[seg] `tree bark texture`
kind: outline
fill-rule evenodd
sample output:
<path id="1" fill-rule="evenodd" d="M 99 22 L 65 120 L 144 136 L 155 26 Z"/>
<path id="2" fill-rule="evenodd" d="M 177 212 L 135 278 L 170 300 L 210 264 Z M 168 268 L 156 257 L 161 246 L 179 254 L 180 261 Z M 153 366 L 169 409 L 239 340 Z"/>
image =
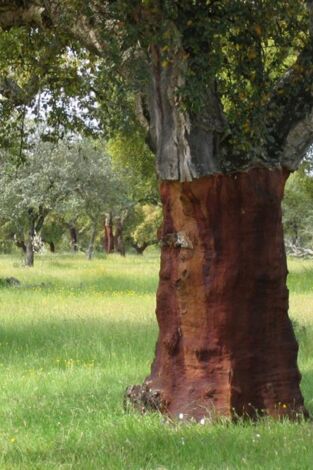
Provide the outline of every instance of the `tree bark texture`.
<path id="1" fill-rule="evenodd" d="M 142 386 L 128 388 L 128 398 L 143 408 L 156 408 L 176 417 L 182 414 L 185 418 L 255 416 L 264 414 L 276 417 L 285 416 L 294 417 L 305 412 L 299 384 L 301 376 L 297 367 L 297 344 L 288 314 L 288 291 L 286 285 L 287 271 L 281 217 L 281 201 L 288 172 L 279 169 L 275 170 L 256 168 L 247 172 L 206 177 L 190 182 L 161 182 L 161 195 L 164 211 L 160 279 L 157 297 L 157 315 L 159 331 L 155 358 L 150 375 Z"/>
<path id="2" fill-rule="evenodd" d="M 114 250 L 114 244 L 113 227 L 113 223 L 112 214 L 110 213 L 106 216 L 104 224 L 104 249 L 107 254 L 112 253 Z"/>

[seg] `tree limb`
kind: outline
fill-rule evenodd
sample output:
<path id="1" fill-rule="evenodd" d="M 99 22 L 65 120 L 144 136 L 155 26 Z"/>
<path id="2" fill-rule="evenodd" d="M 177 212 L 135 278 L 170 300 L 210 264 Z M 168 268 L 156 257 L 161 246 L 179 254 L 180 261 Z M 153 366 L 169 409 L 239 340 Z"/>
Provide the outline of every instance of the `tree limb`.
<path id="1" fill-rule="evenodd" d="M 309 14 L 308 35 L 308 40 L 300 53 L 295 63 L 278 82 L 273 90 L 272 95 L 267 108 L 266 119 L 270 137 L 268 147 L 269 151 L 274 157 L 278 157 L 281 165 L 291 170 L 296 170 L 302 159 L 313 142 L 313 66 L 312 62 L 313 54 L 313 0 L 308 0 L 307 5 Z"/>

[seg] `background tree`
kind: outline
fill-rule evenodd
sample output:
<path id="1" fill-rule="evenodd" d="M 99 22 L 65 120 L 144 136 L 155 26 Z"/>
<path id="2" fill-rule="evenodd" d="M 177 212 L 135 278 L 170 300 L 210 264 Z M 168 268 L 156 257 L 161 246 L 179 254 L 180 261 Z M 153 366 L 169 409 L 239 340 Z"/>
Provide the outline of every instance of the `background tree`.
<path id="1" fill-rule="evenodd" d="M 39 143 L 32 151 L 28 153 L 26 160 L 18 165 L 4 154 L 2 158 L 0 172 L 1 187 L 3 188 L 0 198 L 0 213 L 4 219 L 14 222 L 15 226 L 20 227 L 19 231 L 17 239 L 25 242 L 26 251 L 25 256 L 25 265 L 32 266 L 34 262 L 34 254 L 35 248 L 34 243 L 37 233 L 39 236 L 45 220 L 50 211 L 54 209 L 61 199 L 66 197 L 69 190 L 65 186 L 65 176 L 68 164 L 65 159 L 61 159 L 59 154 L 55 151 L 55 147 L 47 144 Z"/>
<path id="2" fill-rule="evenodd" d="M 158 243 L 158 237 L 157 233 L 161 226 L 162 220 L 162 214 L 161 207 L 159 206 L 148 204 L 137 204 L 133 209 L 131 214 L 129 214 L 125 232 L 125 237 L 128 242 L 135 249 L 136 253 L 142 255 L 147 247 Z"/>
<path id="3" fill-rule="evenodd" d="M 304 163 L 298 172 L 291 175 L 287 183 L 286 188 L 283 206 L 283 219 L 285 232 L 285 236 L 287 248 L 290 254 L 301 256 L 313 255 L 313 204 L 313 187 L 312 164 L 312 159 L 310 156 Z"/>
<path id="4" fill-rule="evenodd" d="M 75 169 L 72 174 L 68 175 L 67 183 L 68 187 L 74 188 L 71 200 L 65 202 L 65 211 L 69 211 L 68 204 L 72 205 L 71 211 L 75 214 L 82 214 L 86 215 L 89 221 L 89 227 L 90 237 L 87 252 L 88 259 L 91 259 L 94 251 L 94 245 L 99 229 L 107 211 L 113 208 L 118 212 L 127 199 L 126 190 L 121 179 L 117 173 L 113 171 L 110 158 L 105 154 L 103 144 L 86 140 L 83 140 L 75 145 L 72 150 L 72 158 L 75 157 Z"/>
<path id="5" fill-rule="evenodd" d="M 53 144 L 40 142 L 33 146 L 25 161 L 17 165 L 15 161 L 4 155 L 0 175 L 1 184 L 4 189 L 0 198 L 0 213 L 4 219 L 11 222 L 11 232 L 13 227 L 17 230 L 14 234 L 17 243 L 24 243 L 26 254 L 25 262 L 27 266 L 33 266 L 34 248 L 34 240 L 36 236 L 41 234 L 48 214 L 68 219 L 73 230 L 72 222 L 81 218 L 85 218 L 85 227 L 90 233 L 89 237 L 88 258 L 92 257 L 95 239 L 97 235 L 100 221 L 107 208 L 116 206 L 124 201 L 126 197 L 117 175 L 113 173 L 110 159 L 104 153 L 99 143 L 93 143 L 87 140 L 82 140 L 74 142 L 62 141 Z M 52 243 L 61 235 L 62 231 L 51 218 L 50 223 L 42 233 L 43 238 Z"/>

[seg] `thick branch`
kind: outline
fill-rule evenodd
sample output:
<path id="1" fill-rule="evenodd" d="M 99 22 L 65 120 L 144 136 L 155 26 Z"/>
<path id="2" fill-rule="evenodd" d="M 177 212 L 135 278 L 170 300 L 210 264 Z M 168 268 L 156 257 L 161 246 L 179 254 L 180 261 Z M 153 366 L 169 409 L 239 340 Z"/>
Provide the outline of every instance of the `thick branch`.
<path id="1" fill-rule="evenodd" d="M 312 61 L 313 55 L 313 0 L 306 0 L 309 17 L 308 27 L 309 33 L 308 42 L 300 53 L 294 65 L 278 83 L 273 92 L 273 95 L 268 107 L 267 122 L 270 133 L 270 141 L 269 148 L 270 152 L 279 157 L 281 164 L 291 170 L 295 170 L 313 142 L 313 65 Z"/>
<path id="2" fill-rule="evenodd" d="M 268 107 L 267 118 L 267 124 L 269 128 L 269 133 L 271 137 L 269 145 L 270 153 L 278 156 L 282 165 L 292 170 L 296 169 L 307 149 L 313 141 L 313 124 L 312 120 L 313 100 L 312 86 L 313 80 L 313 67 L 312 63 L 313 51 L 313 46 L 311 42 L 304 48 L 295 64 L 278 83 L 274 90 L 272 98 Z"/>

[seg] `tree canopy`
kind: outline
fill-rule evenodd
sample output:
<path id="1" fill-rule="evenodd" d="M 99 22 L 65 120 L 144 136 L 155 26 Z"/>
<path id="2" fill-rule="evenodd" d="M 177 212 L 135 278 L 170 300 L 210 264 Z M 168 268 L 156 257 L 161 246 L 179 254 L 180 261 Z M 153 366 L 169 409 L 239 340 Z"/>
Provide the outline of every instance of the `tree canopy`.
<path id="1" fill-rule="evenodd" d="M 270 2 L 262 0 L 227 0 L 161 1 L 137 0 L 133 2 L 118 0 L 110 2 L 73 0 L 66 2 L 26 0 L 22 2 L 1 0 L 0 11 L 1 41 L 11 41 L 12 45 L 1 59 L 2 88 L 6 96 L 19 105 L 46 87 L 55 99 L 51 108 L 56 109 L 59 122 L 82 123 L 81 113 L 65 117 L 68 107 L 60 106 L 60 101 L 76 96 L 92 112 L 106 132 L 133 125 L 135 114 L 148 133 L 147 140 L 156 153 L 158 173 L 162 179 L 189 179 L 218 172 L 227 172 L 259 165 L 295 169 L 312 141 L 312 39 L 311 35 L 312 2 L 303 0 Z M 7 68 L 10 61 L 15 61 L 14 73 Z M 19 100 L 24 89 L 27 97 Z"/>

